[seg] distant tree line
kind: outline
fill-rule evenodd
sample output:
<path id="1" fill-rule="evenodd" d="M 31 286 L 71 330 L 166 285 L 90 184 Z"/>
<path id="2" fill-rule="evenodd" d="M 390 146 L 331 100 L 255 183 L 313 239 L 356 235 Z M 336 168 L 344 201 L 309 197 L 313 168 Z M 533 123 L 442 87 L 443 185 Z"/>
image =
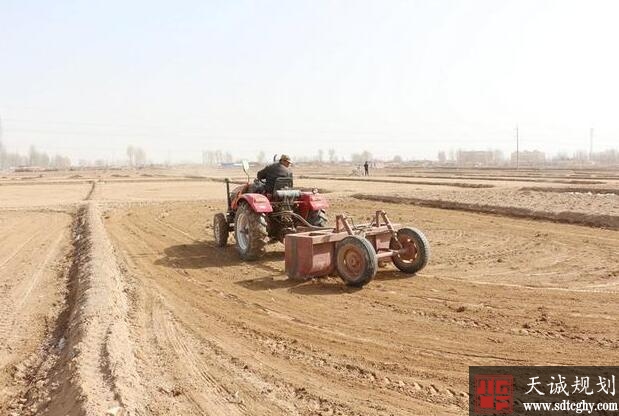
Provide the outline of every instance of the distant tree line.
<path id="1" fill-rule="evenodd" d="M 220 150 L 213 151 L 202 151 L 202 162 L 203 166 L 217 166 L 223 163 L 232 163 L 234 160 L 232 154 L 228 152 L 225 153 Z"/>
<path id="2" fill-rule="evenodd" d="M 314 155 L 299 155 L 293 158 L 296 163 L 310 163 L 314 162 L 323 163 L 336 163 L 339 161 L 346 161 L 345 157 L 340 159 L 337 155 L 335 149 L 331 148 L 327 150 L 323 149 L 318 149 Z M 224 155 L 219 151 L 214 152 L 203 152 L 203 161 L 204 165 L 216 165 L 220 163 L 218 162 L 221 158 L 225 159 Z M 350 161 L 356 164 L 362 164 L 366 161 L 372 161 L 374 158 L 371 152 L 365 150 L 359 153 L 353 153 L 350 157 Z M 266 162 L 271 163 L 270 157 L 267 161 L 265 151 L 260 150 L 255 159 L 257 163 L 262 164 Z M 398 155 L 393 158 L 393 162 L 402 162 L 403 160 L 401 156 Z"/>
<path id="3" fill-rule="evenodd" d="M 365 150 L 363 152 L 359 153 L 353 153 L 351 156 L 351 161 L 356 164 L 362 164 L 366 161 L 371 161 L 373 157 L 371 153 L 369 151 Z"/>
<path id="4" fill-rule="evenodd" d="M 309 156 L 300 156 L 296 158 L 296 161 L 301 162 L 317 162 L 322 163 L 326 162 L 331 163 L 336 163 L 338 160 L 335 149 L 331 149 L 326 150 L 326 153 L 324 149 L 318 149 L 316 154 Z"/>
<path id="5" fill-rule="evenodd" d="M 62 169 L 71 167 L 71 161 L 68 157 L 57 154 L 51 157 L 45 152 L 38 151 L 34 146 L 30 146 L 29 151 L 27 155 L 22 155 L 16 152 L 12 153 L 7 151 L 2 142 L 0 142 L 0 168 L 3 169 L 24 166 L 46 168 L 55 168 Z"/>
<path id="6" fill-rule="evenodd" d="M 145 151 L 140 147 L 136 147 L 131 145 L 127 147 L 126 153 L 128 158 L 128 163 L 130 167 L 143 167 L 147 163 Z"/>

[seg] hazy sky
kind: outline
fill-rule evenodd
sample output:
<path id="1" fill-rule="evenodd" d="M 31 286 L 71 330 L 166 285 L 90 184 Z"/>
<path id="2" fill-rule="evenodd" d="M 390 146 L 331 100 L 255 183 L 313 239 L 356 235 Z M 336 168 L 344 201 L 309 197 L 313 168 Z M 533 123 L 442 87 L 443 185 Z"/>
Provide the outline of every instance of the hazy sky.
<path id="1" fill-rule="evenodd" d="M 436 158 L 437 150 L 498 148 L 510 153 L 515 147 L 514 126 L 520 126 L 521 148 L 551 152 L 589 149 L 589 128 L 594 127 L 594 151 L 619 146 L 619 1 L 387 1 L 286 0 L 274 1 L 79 1 L 0 0 L 0 112 L 5 146 L 23 151 L 31 144 L 51 153 L 57 152 L 77 158 L 122 159 L 128 144 L 143 147 L 152 160 L 200 160 L 200 150 L 228 149 L 237 157 L 253 157 L 262 149 L 265 153 L 314 154 L 320 149 L 334 148 L 340 157 L 366 149 L 379 157 Z"/>

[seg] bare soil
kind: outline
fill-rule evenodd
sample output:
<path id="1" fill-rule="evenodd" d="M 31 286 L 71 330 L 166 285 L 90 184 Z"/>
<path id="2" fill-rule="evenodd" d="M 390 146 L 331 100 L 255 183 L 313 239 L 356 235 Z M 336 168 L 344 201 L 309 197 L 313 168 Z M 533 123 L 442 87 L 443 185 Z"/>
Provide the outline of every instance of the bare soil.
<path id="1" fill-rule="evenodd" d="M 20 394 L 32 384 L 30 375 L 41 363 L 41 358 L 51 346 L 49 337 L 55 330 L 57 318 L 65 307 L 64 300 L 67 289 L 66 277 L 68 268 L 71 237 L 69 229 L 71 222 L 71 216 L 64 213 L 32 212 L 0 212 L 0 233 L 2 240 L 0 249 L 0 414 L 8 414 L 9 404 L 15 401 Z"/>
<path id="2" fill-rule="evenodd" d="M 35 178 L 48 184 L 0 187 L 9 202 L 0 212 L 0 311 L 4 318 L 0 324 L 0 414 L 85 415 L 237 415 L 464 415 L 468 413 L 468 365 L 613 365 L 619 358 L 619 231 L 505 216 L 416 206 L 404 200 L 372 201 L 351 198 L 353 193 L 406 198 L 418 192 L 458 192 L 462 200 L 479 198 L 479 192 L 503 192 L 502 206 L 518 208 L 521 203 L 519 192 L 497 181 L 494 188 L 483 189 L 370 181 L 300 180 L 298 186 L 329 189 L 330 213 L 346 213 L 363 222 L 377 209 L 385 209 L 394 221 L 424 230 L 432 246 L 430 265 L 415 276 L 404 275 L 391 265 L 380 269 L 376 279 L 360 290 L 349 288 L 336 276 L 302 282 L 288 280 L 283 271 L 283 245 L 271 244 L 264 259 L 249 263 L 240 261 L 234 247 L 215 248 L 211 227 L 212 216 L 225 208 L 224 184 L 205 180 L 173 181 L 154 175 L 207 176 L 222 172 L 170 172 L 109 173 L 104 178 L 80 171 L 80 183 L 66 185 L 67 177 Z M 542 212 L 583 212 L 560 192 L 527 191 L 544 195 L 552 201 L 535 207 Z M 583 204 L 589 203 L 596 215 L 617 215 L 611 206 L 599 203 L 595 193 L 583 193 Z M 603 186 L 615 189 L 612 179 Z"/>

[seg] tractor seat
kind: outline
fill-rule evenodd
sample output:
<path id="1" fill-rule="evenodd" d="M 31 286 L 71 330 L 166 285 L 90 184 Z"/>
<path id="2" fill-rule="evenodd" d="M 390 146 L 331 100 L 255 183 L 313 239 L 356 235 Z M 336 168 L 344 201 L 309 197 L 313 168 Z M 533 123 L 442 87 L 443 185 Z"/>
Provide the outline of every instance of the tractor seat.
<path id="1" fill-rule="evenodd" d="M 276 194 L 277 191 L 285 189 L 292 189 L 293 185 L 293 179 L 290 175 L 290 177 L 279 177 L 275 179 L 273 187 L 273 194 Z"/>

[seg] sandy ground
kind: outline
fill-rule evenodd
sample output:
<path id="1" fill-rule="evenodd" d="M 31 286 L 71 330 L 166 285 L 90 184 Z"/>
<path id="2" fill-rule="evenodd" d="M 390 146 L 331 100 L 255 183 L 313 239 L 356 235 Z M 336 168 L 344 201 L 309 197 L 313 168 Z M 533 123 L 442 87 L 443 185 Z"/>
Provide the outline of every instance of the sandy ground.
<path id="1" fill-rule="evenodd" d="M 298 181 L 298 185 L 328 189 L 332 214 L 344 212 L 362 221 L 378 208 L 384 208 L 393 220 L 424 230 L 434 250 L 429 265 L 413 278 L 390 266 L 380 269 L 376 279 L 362 289 L 348 288 L 336 276 L 304 282 L 289 281 L 283 272 L 283 245 L 272 244 L 263 260 L 243 264 L 232 246 L 222 249 L 214 246 L 210 218 L 225 206 L 223 184 L 214 182 L 126 181 L 141 178 L 99 177 L 93 190 L 85 173 L 75 183 L 0 186 L 7 203 L 0 213 L 0 233 L 5 236 L 0 247 L 0 311 L 5 317 L 0 328 L 0 414 L 87 415 L 117 414 L 146 415 L 371 415 L 468 414 L 468 365 L 613 365 L 619 358 L 619 235 L 617 231 L 534 220 L 354 199 L 349 194 L 360 192 L 400 196 L 417 191 L 477 195 L 480 189 L 428 185 L 352 182 L 329 179 Z M 500 186 L 482 191 L 513 191 Z M 514 205 L 520 203 L 516 197 L 502 201 Z M 562 201 L 561 210 L 577 209 Z M 534 191 L 552 197 L 563 193 Z M 25 190 L 41 187 L 42 195 Z M 593 202 L 602 213 L 606 206 Z"/>
<path id="2" fill-rule="evenodd" d="M 92 186 L 87 183 L 79 183 L 77 184 L 22 184 L 11 186 L 0 186 L 0 208 L 21 208 L 44 207 L 63 205 L 70 205 L 80 201 Z"/>
<path id="3" fill-rule="evenodd" d="M 184 200 L 225 199 L 226 195 L 225 187 L 223 183 L 207 181 L 175 182 L 149 182 L 123 183 L 109 182 L 97 183 L 96 195 L 96 199 L 107 202 L 113 202 L 142 201 L 147 202 L 173 200 Z"/>
<path id="4" fill-rule="evenodd" d="M 371 178 L 352 181 L 341 178 L 337 180 L 304 179 L 298 183 L 308 186 L 311 182 L 315 186 L 335 192 L 359 192 L 383 195 L 393 195 L 439 201 L 451 201 L 460 203 L 532 209 L 556 213 L 565 211 L 583 213 L 619 216 L 619 186 L 612 185 L 605 188 L 601 193 L 591 192 L 583 192 L 583 185 L 574 186 L 577 190 L 573 191 L 563 186 L 559 188 L 560 192 L 550 192 L 543 187 L 539 190 L 531 190 L 529 185 L 516 182 L 519 186 L 514 188 L 514 182 L 507 183 L 507 185 L 495 184 L 493 188 L 467 188 L 451 186 L 442 186 L 407 184 L 403 184 L 392 182 L 374 182 L 386 180 L 388 178 Z"/>
<path id="5" fill-rule="evenodd" d="M 48 336 L 54 332 L 57 319 L 62 310 L 67 286 L 66 277 L 67 267 L 66 260 L 69 250 L 71 216 L 63 213 L 21 212 L 0 212 L 0 233 L 2 240 L 0 249 L 0 414 L 7 414 L 5 406 L 30 384 L 29 373 L 40 364 L 40 356 L 46 354 L 46 350 L 50 348 Z"/>
<path id="6" fill-rule="evenodd" d="M 196 211 L 208 218 L 215 210 L 204 206 L 165 205 L 114 211 L 106 223 L 127 264 L 139 297 L 139 309 L 146 312 L 136 328 L 137 338 L 150 340 L 137 353 L 144 358 L 144 380 L 157 380 L 146 384 L 151 411 L 190 414 L 465 414 L 468 365 L 535 364 L 611 364 L 619 358 L 617 321 L 619 309 L 616 305 L 619 262 L 615 255 L 619 246 L 614 232 L 544 224 L 515 220 L 490 220 L 482 215 L 454 213 L 392 205 L 386 207 L 394 219 L 407 220 L 426 231 L 435 251 L 431 265 L 415 278 L 407 278 L 390 266 L 379 273 L 378 279 L 362 290 L 347 289 L 337 278 L 294 284 L 282 275 L 282 246 L 274 245 L 266 260 L 253 264 L 240 263 L 233 248 L 223 250 L 213 247 L 208 231 L 193 226 Z M 375 208 L 372 203 L 336 204 L 336 208 L 361 217 Z M 584 253 L 578 246 L 584 236 L 590 241 Z M 159 394 L 164 390 L 183 394 Z"/>

